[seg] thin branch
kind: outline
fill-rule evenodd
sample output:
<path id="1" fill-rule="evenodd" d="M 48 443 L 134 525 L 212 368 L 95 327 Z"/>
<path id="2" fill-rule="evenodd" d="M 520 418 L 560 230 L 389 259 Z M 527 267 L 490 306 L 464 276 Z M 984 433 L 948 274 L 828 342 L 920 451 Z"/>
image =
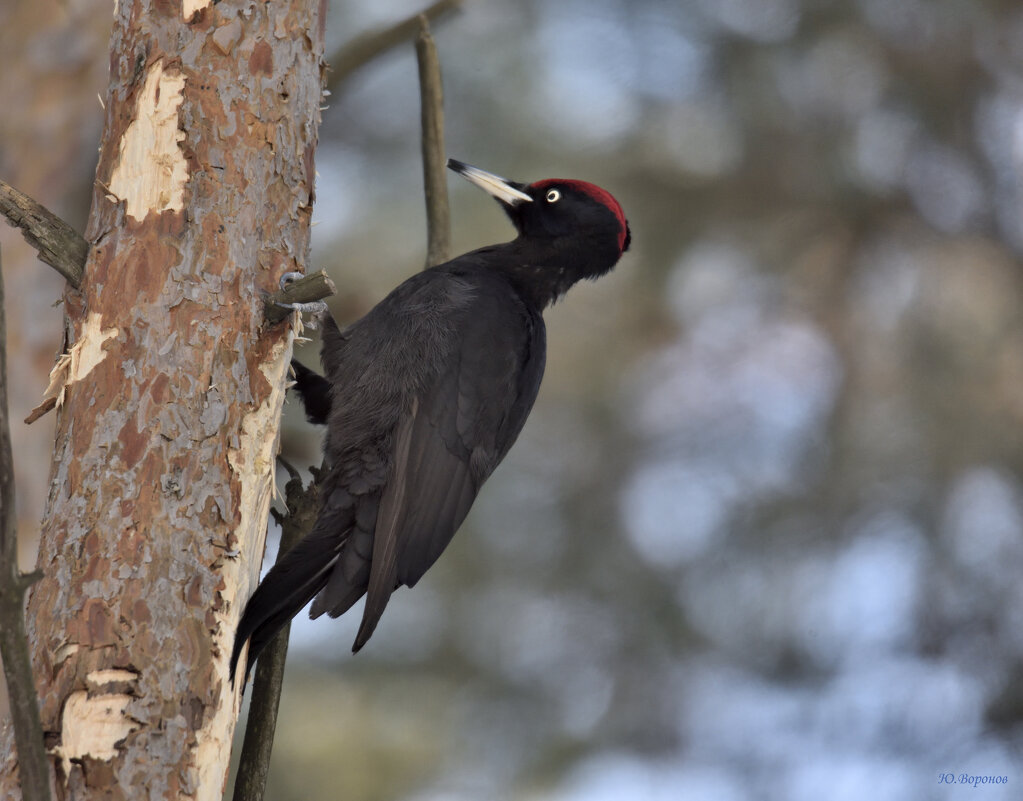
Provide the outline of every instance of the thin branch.
<path id="1" fill-rule="evenodd" d="M 424 14 L 419 17 L 420 32 L 416 41 L 421 97 L 421 142 L 424 176 L 424 185 L 427 214 L 428 241 L 426 266 L 431 267 L 449 260 L 451 233 L 446 174 L 446 157 L 444 136 L 443 93 L 441 72 L 436 46 L 430 33 L 429 22 Z"/>
<path id="2" fill-rule="evenodd" d="M 386 28 L 367 33 L 351 41 L 326 61 L 331 65 L 331 70 L 328 74 L 327 89 L 334 92 L 355 72 L 384 53 L 401 45 L 416 35 L 419 30 L 419 16 L 425 16 L 433 22 L 461 7 L 463 0 L 439 0 L 420 12 Z"/>
<path id="3" fill-rule="evenodd" d="M 89 243 L 67 223 L 30 197 L 0 179 L 0 211 L 12 225 L 20 229 L 25 240 L 37 250 L 41 260 L 55 269 L 75 288 L 79 287 L 89 249 Z"/>
<path id="4" fill-rule="evenodd" d="M 42 574 L 22 574 L 18 568 L 13 461 L 8 420 L 6 350 L 3 280 L 0 271 L 0 659 L 2 659 L 9 698 L 19 765 L 23 801 L 50 801 L 49 770 L 28 646 L 24 617 L 24 601 L 27 590 Z"/>
<path id="5" fill-rule="evenodd" d="M 292 313 L 291 309 L 284 308 L 275 304 L 282 303 L 288 304 L 295 303 L 310 303 L 336 294 L 336 287 L 324 271 L 318 271 L 290 283 L 281 290 L 267 297 L 264 314 L 267 321 L 271 324 L 275 324 L 286 318 Z"/>
<path id="6" fill-rule="evenodd" d="M 264 795 L 274 737 L 288 647 L 290 624 L 285 625 L 260 656 L 257 663 L 247 724 L 233 794 L 233 801 L 261 801 Z M 274 514 L 282 529 L 278 560 L 311 529 L 319 510 L 317 479 L 320 471 L 314 471 L 314 479 L 308 488 L 304 488 L 300 476 L 286 465 L 292 477 L 285 486 L 287 515 Z"/>

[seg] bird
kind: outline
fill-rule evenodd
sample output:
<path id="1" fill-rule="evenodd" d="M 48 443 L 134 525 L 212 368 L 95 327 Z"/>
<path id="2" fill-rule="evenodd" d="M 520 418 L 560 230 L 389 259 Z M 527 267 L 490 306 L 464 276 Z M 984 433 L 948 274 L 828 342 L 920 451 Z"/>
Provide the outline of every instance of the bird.
<path id="1" fill-rule="evenodd" d="M 294 359 L 295 386 L 310 422 L 327 426 L 324 445 L 325 469 L 319 476 L 321 507 L 311 530 L 272 567 L 247 602 L 237 628 L 230 663 L 232 684 L 245 643 L 249 643 L 245 672 L 282 627 L 311 600 L 310 617 L 342 615 L 365 594 L 367 599 L 352 651 L 357 653 L 371 637 L 395 589 L 414 586 L 439 557 L 463 522 L 480 489 L 517 439 L 537 398 L 546 362 L 546 331 L 542 313 L 581 279 L 596 279 L 610 272 L 631 244 L 631 230 L 621 206 L 610 193 L 592 183 L 571 179 L 546 179 L 527 184 L 514 182 L 451 158 L 446 166 L 497 200 L 518 232 L 511 241 L 474 250 L 409 277 L 358 321 L 341 330 L 329 313 L 321 314 L 323 376 Z"/>

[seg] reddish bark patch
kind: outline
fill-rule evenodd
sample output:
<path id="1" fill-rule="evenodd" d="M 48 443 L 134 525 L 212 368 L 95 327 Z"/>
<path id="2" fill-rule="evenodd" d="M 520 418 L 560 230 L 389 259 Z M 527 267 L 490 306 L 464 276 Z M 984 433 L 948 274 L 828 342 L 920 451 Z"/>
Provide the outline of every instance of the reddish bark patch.
<path id="1" fill-rule="evenodd" d="M 261 370 L 250 370 L 248 374 L 249 380 L 249 387 L 252 397 L 258 403 L 263 401 L 270 393 L 272 388 Z M 268 337 L 263 337 L 255 343 L 249 352 L 258 356 L 258 363 L 265 363 L 267 356 L 275 344 Z"/>
<path id="2" fill-rule="evenodd" d="M 145 538 L 135 526 L 131 526 L 122 535 L 118 541 L 116 556 L 118 562 L 122 564 L 137 565 L 143 561 L 143 550 L 147 544 Z"/>
<path id="3" fill-rule="evenodd" d="M 221 515 L 220 508 L 212 496 L 208 496 L 199 517 L 199 522 L 202 527 L 212 530 L 217 527 L 220 523 L 224 522 Z"/>
<path id="4" fill-rule="evenodd" d="M 201 699 L 193 697 L 188 702 L 184 709 L 186 715 L 192 729 L 197 731 L 202 726 L 206 711 L 206 706 Z"/>
<path id="5" fill-rule="evenodd" d="M 177 629 L 174 641 L 177 646 L 175 657 L 179 664 L 195 667 L 200 666 L 208 666 L 211 661 L 211 643 L 204 624 L 194 619 L 188 619 Z"/>
<path id="6" fill-rule="evenodd" d="M 108 761 L 87 758 L 82 761 L 82 766 L 83 776 L 86 786 L 94 788 L 108 788 L 116 784 L 115 775 L 112 766 Z"/>
<path id="7" fill-rule="evenodd" d="M 105 580 L 110 572 L 110 560 L 103 555 L 101 551 L 103 544 L 101 535 L 94 529 L 85 535 L 82 540 L 79 558 L 84 567 L 79 582 L 83 583 L 98 580 Z"/>
<path id="8" fill-rule="evenodd" d="M 136 498 L 137 514 L 142 515 L 142 519 L 148 519 L 147 515 L 152 513 L 151 505 L 154 497 L 158 494 L 156 490 L 160 485 L 160 479 L 163 466 L 161 460 L 162 454 L 151 448 L 145 455 L 137 474 L 137 479 L 140 490 L 138 497 Z M 145 490 L 150 487 L 152 491 Z"/>
<path id="9" fill-rule="evenodd" d="M 132 653 L 136 664 L 142 665 L 156 661 L 160 651 L 160 643 L 149 627 L 136 625 L 136 634 L 132 646 Z M 147 606 L 145 612 L 145 623 L 151 623 L 152 617 Z M 144 605 L 144 601 L 138 600 L 135 605 Z"/>
<path id="10" fill-rule="evenodd" d="M 195 576 L 187 584 L 184 591 L 184 601 L 191 607 L 198 607 L 204 605 L 203 580 L 203 576 Z"/>
<path id="11" fill-rule="evenodd" d="M 130 264 L 111 266 L 111 278 L 117 288 L 111 287 L 118 297 L 134 298 L 136 304 L 158 302 L 166 282 L 164 273 L 170 266 L 179 264 L 182 259 L 178 244 L 169 236 L 165 238 L 155 239 L 151 237 L 138 239 Z M 162 229 L 172 218 L 184 216 L 170 212 L 158 215 Z M 161 232 L 176 235 L 173 231 Z"/>
<path id="12" fill-rule="evenodd" d="M 117 250 L 117 242 L 119 231 L 115 229 L 104 241 L 104 245 L 93 249 L 90 255 L 89 269 L 83 277 L 83 281 L 92 281 L 98 283 L 105 283 L 108 279 L 110 268 Z"/>
<path id="13" fill-rule="evenodd" d="M 93 558 L 88 561 L 82 576 L 82 582 L 87 582 L 106 579 L 110 571 L 110 560 L 99 558 Z"/>
<path id="14" fill-rule="evenodd" d="M 169 376 L 165 373 L 160 373 L 153 381 L 149 390 L 150 395 L 157 405 L 163 405 L 167 398 L 167 391 L 170 381 Z"/>
<path id="15" fill-rule="evenodd" d="M 87 601 L 77 621 L 76 630 L 73 634 L 72 640 L 90 648 L 95 648 L 113 645 L 117 642 L 116 630 L 113 616 L 105 600 L 94 598 Z"/>
<path id="16" fill-rule="evenodd" d="M 88 376 L 86 380 L 80 379 L 74 384 L 79 385 L 89 385 L 89 389 L 92 393 L 94 407 L 99 413 L 112 408 L 117 408 L 122 400 L 116 391 L 123 379 L 123 371 L 122 366 L 124 347 L 116 336 L 102 343 L 103 357 L 93 369 L 97 376 Z M 104 432 L 100 436 L 109 436 Z"/>
<path id="17" fill-rule="evenodd" d="M 205 245 L 205 252 L 203 256 L 203 272 L 211 274 L 222 275 L 228 267 L 231 258 L 230 247 L 230 239 L 226 234 L 222 217 L 215 213 L 211 213 L 202 220 L 203 238 Z"/>
<path id="18" fill-rule="evenodd" d="M 261 74 L 265 76 L 270 76 L 273 72 L 273 54 L 271 46 L 266 41 L 258 41 L 255 46 L 249 60 L 249 70 L 250 74 L 255 75 Z"/>
<path id="19" fill-rule="evenodd" d="M 94 530 L 84 536 L 82 540 L 81 553 L 81 558 L 86 561 L 94 560 L 101 553 L 103 545 L 100 535 Z"/>
<path id="20" fill-rule="evenodd" d="M 166 17 L 175 18 L 180 14 L 181 8 L 181 3 L 177 0 L 154 0 L 153 7 L 156 12 L 161 15 Z"/>
<path id="21" fill-rule="evenodd" d="M 160 235 L 171 238 L 179 237 L 187 229 L 187 220 L 183 211 L 165 210 L 158 215 L 157 230 Z M 191 183 L 189 179 L 184 186 L 184 199 L 187 208 Z M 194 164 L 189 158 L 189 154 L 185 149 L 185 144 L 179 145 L 190 164 L 189 173 L 194 168 Z"/>
<path id="22" fill-rule="evenodd" d="M 131 604 L 131 608 L 127 610 L 130 614 L 130 618 L 136 625 L 147 624 L 151 623 L 152 617 L 149 607 L 144 599 L 137 599 Z"/>
<path id="23" fill-rule="evenodd" d="M 118 440 L 121 445 L 121 457 L 127 469 L 132 469 L 138 464 L 148 445 L 149 437 L 139 432 L 137 426 L 137 412 L 133 412 L 118 434 Z"/>

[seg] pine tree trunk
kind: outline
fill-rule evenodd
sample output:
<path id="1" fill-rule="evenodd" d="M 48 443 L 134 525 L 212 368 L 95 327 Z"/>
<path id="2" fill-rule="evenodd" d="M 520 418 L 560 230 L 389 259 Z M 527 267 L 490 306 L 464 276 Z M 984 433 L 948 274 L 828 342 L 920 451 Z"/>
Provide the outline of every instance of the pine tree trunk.
<path id="1" fill-rule="evenodd" d="M 60 375 L 63 389 L 38 566 L 46 574 L 30 596 L 27 625 L 58 799 L 221 798 L 239 700 L 227 680 L 227 661 L 237 618 L 258 574 L 271 494 L 281 406 L 292 341 L 290 325 L 264 326 L 262 294 L 275 289 L 282 272 L 306 268 L 320 95 L 325 4 L 319 0 L 266 3 L 198 0 L 120 0 L 115 6 L 105 127 L 87 236 L 92 247 L 81 289 L 65 293 L 70 355 Z M 0 732 L 0 799 L 18 798 L 18 779 L 10 732 Z"/>

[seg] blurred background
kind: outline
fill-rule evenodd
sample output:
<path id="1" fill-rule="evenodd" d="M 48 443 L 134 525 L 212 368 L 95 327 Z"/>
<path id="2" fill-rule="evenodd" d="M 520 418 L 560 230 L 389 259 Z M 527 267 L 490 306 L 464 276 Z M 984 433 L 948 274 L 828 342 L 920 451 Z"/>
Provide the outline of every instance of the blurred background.
<path id="1" fill-rule="evenodd" d="M 370 645 L 355 658 L 349 652 L 362 607 L 336 622 L 298 618 L 269 786 L 271 799 L 617 801 L 894 801 L 1021 798 L 1023 730 L 1023 90 L 1023 6 L 1008 0 L 570 0 L 476 1 L 434 26 L 445 78 L 449 154 L 516 180 L 579 177 L 609 188 L 627 211 L 635 243 L 611 277 L 577 288 L 547 314 L 550 350 L 541 397 L 517 445 L 490 481 L 453 544 L 417 588 L 396 593 Z M 422 264 L 425 252 L 416 65 L 411 42 L 352 74 L 329 99 L 320 133 L 313 258 L 340 286 L 332 307 L 340 321 L 351 321 Z M 105 90 L 110 0 L 0 2 L 0 174 L 82 229 L 102 120 L 96 94 Z M 1 225 L 8 307 L 12 420 L 21 420 L 37 401 L 59 342 L 61 280 Z M 52 417 L 29 428 L 15 422 L 21 533 L 30 546 L 46 491 Z M 451 176 L 455 253 L 511 237 L 512 230 L 495 203 Z M 413 1 L 334 0 L 327 51 L 420 9 Z M 319 439 L 290 404 L 283 453 L 296 464 L 318 464 Z M 1007 777 L 1007 783 L 976 788 L 939 783 L 943 774 Z M 297 357 L 315 366 L 319 350 L 307 344 Z"/>

